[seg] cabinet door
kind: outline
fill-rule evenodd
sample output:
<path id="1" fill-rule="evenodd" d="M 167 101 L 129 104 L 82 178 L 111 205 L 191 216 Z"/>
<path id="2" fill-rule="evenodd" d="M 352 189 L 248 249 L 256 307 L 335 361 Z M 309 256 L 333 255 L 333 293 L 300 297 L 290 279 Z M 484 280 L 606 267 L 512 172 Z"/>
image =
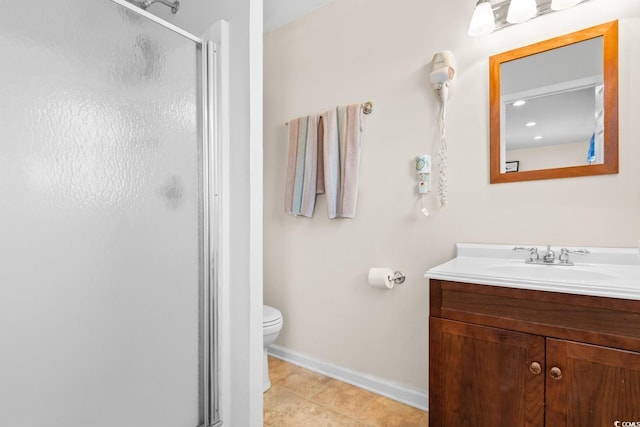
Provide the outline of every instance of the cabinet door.
<path id="1" fill-rule="evenodd" d="M 556 427 L 588 427 L 640 425 L 640 353 L 548 338 L 547 343 L 547 402 L 546 425 Z"/>
<path id="2" fill-rule="evenodd" d="M 544 361 L 545 337 L 440 319 L 432 317 L 430 321 L 430 427 L 449 427 L 453 426 L 484 427 L 510 426 L 517 427 L 542 427 L 544 423 Z"/>

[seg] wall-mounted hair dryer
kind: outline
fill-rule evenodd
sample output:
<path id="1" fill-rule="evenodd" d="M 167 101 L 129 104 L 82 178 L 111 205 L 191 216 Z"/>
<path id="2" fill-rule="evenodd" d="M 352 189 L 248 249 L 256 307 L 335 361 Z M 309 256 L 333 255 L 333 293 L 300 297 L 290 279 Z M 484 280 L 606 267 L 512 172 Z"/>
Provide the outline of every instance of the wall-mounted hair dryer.
<path id="1" fill-rule="evenodd" d="M 435 96 L 440 99 L 444 105 L 450 96 L 450 90 L 455 81 L 456 75 L 456 65 L 454 55 L 450 50 L 436 53 L 433 57 L 430 77 L 430 81 L 432 85 Z"/>
<path id="2" fill-rule="evenodd" d="M 446 178 L 447 158 L 446 129 L 445 125 L 446 117 L 446 103 L 451 95 L 451 88 L 453 87 L 456 77 L 456 68 L 455 59 L 451 51 L 444 51 L 436 53 L 433 57 L 430 76 L 430 80 L 435 95 L 440 101 L 440 129 L 441 147 L 438 154 L 439 172 L 438 194 L 441 208 L 445 207 L 447 203 L 447 182 Z"/>

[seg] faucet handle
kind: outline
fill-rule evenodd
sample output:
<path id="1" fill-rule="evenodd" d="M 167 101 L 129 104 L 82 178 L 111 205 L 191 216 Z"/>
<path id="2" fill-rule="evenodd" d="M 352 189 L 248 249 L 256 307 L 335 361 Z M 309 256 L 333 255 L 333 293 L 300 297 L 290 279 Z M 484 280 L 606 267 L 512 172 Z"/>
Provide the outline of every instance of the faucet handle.
<path id="1" fill-rule="evenodd" d="M 586 249 L 574 249 L 562 248 L 561 253 L 558 259 L 561 264 L 567 265 L 571 265 L 573 264 L 569 259 L 569 253 L 573 253 L 581 255 L 586 255 L 590 253 L 590 251 Z"/>
<path id="2" fill-rule="evenodd" d="M 565 248 L 568 253 L 572 253 L 581 255 L 585 255 L 590 254 L 590 251 L 587 249 L 567 249 Z"/>
<path id="3" fill-rule="evenodd" d="M 517 246 L 513 248 L 513 251 L 528 251 L 529 253 L 529 262 L 534 262 L 539 260 L 539 256 L 537 247 L 523 247 Z"/>

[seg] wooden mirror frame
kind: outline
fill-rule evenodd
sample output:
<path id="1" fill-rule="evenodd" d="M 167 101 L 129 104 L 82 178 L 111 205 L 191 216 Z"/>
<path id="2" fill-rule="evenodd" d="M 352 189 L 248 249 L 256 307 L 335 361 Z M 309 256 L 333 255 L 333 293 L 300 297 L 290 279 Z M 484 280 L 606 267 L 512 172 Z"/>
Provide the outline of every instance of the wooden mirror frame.
<path id="1" fill-rule="evenodd" d="M 492 56 L 489 59 L 490 85 L 490 183 L 499 183 L 560 178 L 608 174 L 615 174 L 619 172 L 618 145 L 618 20 L 579 31 Z M 500 119 L 501 113 L 500 72 L 501 64 L 510 61 L 590 39 L 603 36 L 604 117 L 604 163 L 600 164 L 534 170 L 511 173 L 501 173 L 501 130 Z"/>

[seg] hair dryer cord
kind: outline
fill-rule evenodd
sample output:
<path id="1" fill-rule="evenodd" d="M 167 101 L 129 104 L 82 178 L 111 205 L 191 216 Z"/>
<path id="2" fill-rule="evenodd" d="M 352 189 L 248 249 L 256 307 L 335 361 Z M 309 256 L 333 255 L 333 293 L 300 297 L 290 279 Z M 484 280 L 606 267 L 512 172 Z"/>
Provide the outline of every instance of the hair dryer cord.
<path id="1" fill-rule="evenodd" d="M 447 155 L 446 132 L 445 122 L 446 116 L 446 102 L 443 98 L 441 103 L 440 120 L 441 147 L 438 153 L 439 175 L 439 179 L 438 190 L 440 206 L 442 208 L 446 207 L 447 201 L 447 179 L 446 175 L 447 163 Z"/>

